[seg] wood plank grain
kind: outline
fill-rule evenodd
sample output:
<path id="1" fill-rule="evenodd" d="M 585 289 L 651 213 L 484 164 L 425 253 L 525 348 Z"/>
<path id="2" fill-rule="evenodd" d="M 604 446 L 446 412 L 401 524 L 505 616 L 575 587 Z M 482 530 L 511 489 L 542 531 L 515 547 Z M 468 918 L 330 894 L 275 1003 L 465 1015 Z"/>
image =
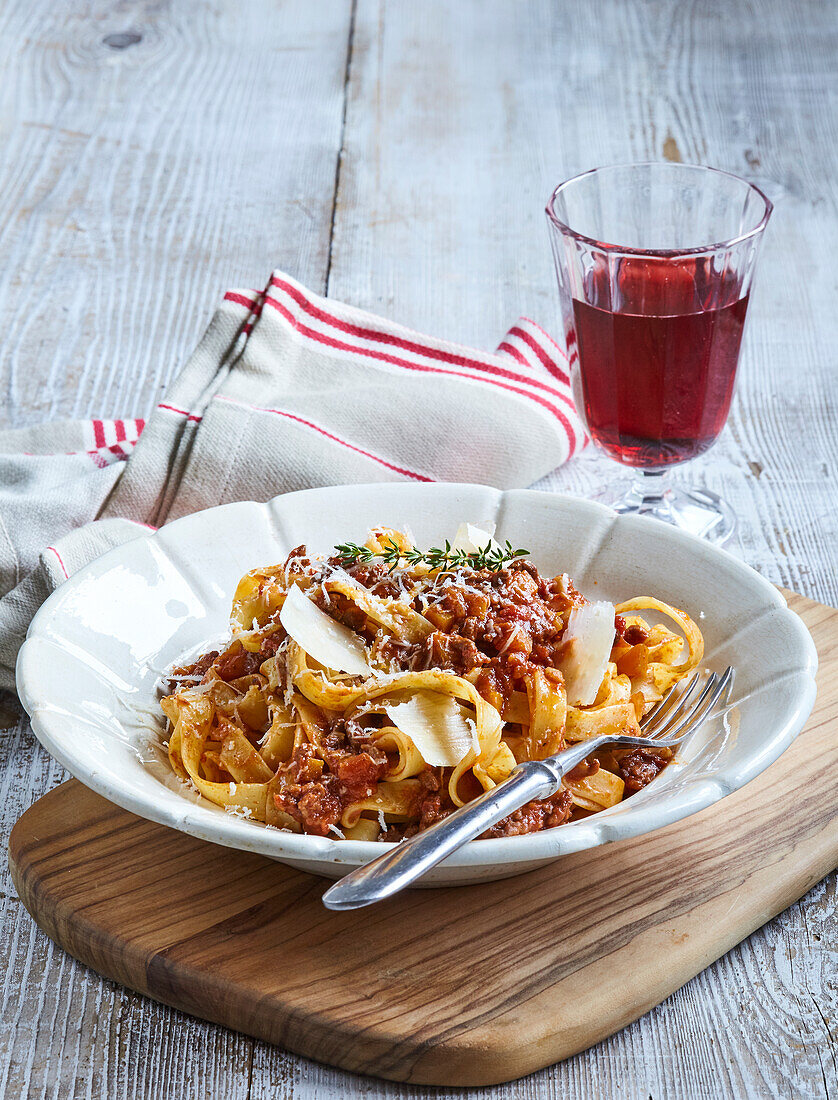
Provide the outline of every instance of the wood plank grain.
<path id="1" fill-rule="evenodd" d="M 186 1 L 177 5 L 138 2 L 55 5 L 42 0 L 17 0 L 0 9 L 0 135 L 0 237 L 5 261 L 0 272 L 0 426 L 16 426 L 60 416 L 143 415 L 192 349 L 224 288 L 259 284 L 277 263 L 318 289 L 325 287 L 351 10 L 351 0 L 311 0 L 305 4 Z M 160 1098 L 193 1094 L 243 1098 L 249 1093 L 252 1040 L 190 1020 L 102 980 L 71 960 L 33 929 L 2 867 L 0 947 L 5 959 L 1 1017 L 14 1025 L 0 1029 L 0 1096 Z M 22 722 L 0 735 L 0 784 L 3 839 L 25 807 L 65 777 Z"/>
<path id="2" fill-rule="evenodd" d="M 460 5 L 454 18 L 439 4 L 405 11 L 372 2 L 359 4 L 357 42 L 364 44 L 354 63 L 341 196 L 329 292 L 373 308 L 386 308 L 415 327 L 434 325 L 454 339 L 491 344 L 518 311 L 530 314 L 550 331 L 557 331 L 553 277 L 541 217 L 541 202 L 556 181 L 593 164 L 673 155 L 719 165 L 754 179 L 768 190 L 777 207 L 763 253 L 733 417 L 718 447 L 683 473 L 725 495 L 738 511 L 740 527 L 733 549 L 766 576 L 827 602 L 838 604 L 838 517 L 835 464 L 838 398 L 831 261 L 836 244 L 836 81 L 832 60 L 838 38 L 835 8 L 816 3 L 688 4 L 603 0 L 584 4 Z M 836 1090 L 835 1042 L 823 1020 L 838 1011 L 833 955 L 807 932 L 804 911 L 835 924 L 835 880 L 833 875 L 814 898 L 786 913 L 625 1033 L 533 1079 L 530 1095 L 638 1096 L 788 1096 L 801 1088 L 821 1097 Z M 587 495 L 620 476 L 616 465 L 590 451 L 544 480 L 541 487 Z M 792 985 L 786 951 L 794 951 L 803 995 Z M 340 1078 L 329 1077 L 330 1087 L 340 1094 Z"/>
<path id="3" fill-rule="evenodd" d="M 741 522 L 737 551 L 764 574 L 825 602 L 838 603 L 838 510 L 835 505 L 838 386 L 832 258 L 836 242 L 836 8 L 815 0 L 667 4 L 659 0 L 529 0 L 526 5 L 459 0 L 453 17 L 440 2 L 358 5 L 360 51 L 353 68 L 330 292 L 456 339 L 492 344 L 513 317 L 525 311 L 555 330 L 552 275 L 540 210 L 546 191 L 560 176 L 597 162 L 679 153 L 758 177 L 778 200 L 753 304 L 750 341 L 730 431 L 695 474 L 735 503 Z M 47 5 L 44 0 L 10 0 L 0 8 L 0 131 L 4 137 L 0 198 L 3 424 L 30 423 L 54 414 L 139 414 L 194 344 L 221 288 L 260 279 L 275 262 L 317 287 L 325 285 L 332 195 L 349 24 L 349 3 L 216 3 Z M 834 959 L 835 881 L 834 876 L 626 1031 L 556 1068 L 491 1092 L 492 1098 L 665 1098 L 825 1096 L 838 1090 L 829 1024 L 838 1012 Z M 0 1029 L 0 1095 L 157 1097 L 286 1095 L 296 1100 L 425 1096 L 427 1091 L 351 1077 L 192 1021 L 99 981 L 35 934 L 4 876 L 0 946 L 9 962 L 3 983 L 3 1019 L 20 1012 L 20 1029 Z M 23 809 L 63 776 L 23 726 L 0 736 L 0 820 L 4 838 Z M 614 465 L 588 452 L 543 485 L 585 495 L 615 476 Z M 230 98 L 212 111 L 179 110 L 160 118 L 167 90 L 205 88 L 209 67 Z M 104 36 L 154 26 L 156 38 L 102 56 L 95 52 Z M 175 186 L 193 180 L 180 198 L 160 190 L 170 168 Z M 178 150 L 200 161 L 191 177 Z M 289 102 L 301 113 L 299 125 L 281 110 Z M 48 296 L 58 296 L 59 310 L 46 314 Z"/>
<path id="4" fill-rule="evenodd" d="M 324 881 L 252 854 L 214 847 L 130 815 L 73 781 L 63 785 L 28 810 L 11 834 L 10 866 L 21 897 L 42 928 L 70 953 L 103 974 L 158 1000 L 329 1063 L 398 1080 L 428 1084 L 479 1085 L 505 1081 L 583 1050 L 626 1025 L 811 887 L 838 863 L 838 751 L 831 733 L 838 716 L 838 612 L 795 596 L 793 604 L 810 627 L 821 657 L 818 702 L 805 731 L 770 769 L 719 805 L 649 835 L 571 856 L 520 878 L 477 886 L 405 893 L 364 913 L 331 913 L 320 904 Z"/>
<path id="5" fill-rule="evenodd" d="M 4 76 L 0 92 L 0 241 L 5 256 L 0 278 L 1 426 L 80 415 L 145 415 L 196 342 L 220 295 L 230 286 L 262 286 L 270 270 L 279 264 L 320 290 L 325 285 L 336 165 L 340 141 L 350 0 L 312 0 L 306 4 L 218 3 L 196 0 L 176 4 L 128 3 L 52 4 L 40 1 L 4 5 L 0 55 Z"/>
<path id="6" fill-rule="evenodd" d="M 668 4 L 653 0 L 510 4 L 469 0 L 405 5 L 359 0 L 328 293 L 464 342 L 493 347 L 521 312 L 559 336 L 557 297 L 543 215 L 545 199 L 557 181 L 594 164 L 679 156 L 735 171 L 764 184 L 777 206 L 762 255 L 733 416 L 718 446 L 682 473 L 727 496 L 740 516 L 737 552 L 776 581 L 832 604 L 838 603 L 838 510 L 834 506 L 838 433 L 838 316 L 832 306 L 832 257 L 838 245 L 838 118 L 829 107 L 838 94 L 832 61 L 838 47 L 836 9 L 813 2 L 729 4 Z M 621 475 L 618 466 L 590 451 L 543 481 L 543 487 L 589 495 Z"/>

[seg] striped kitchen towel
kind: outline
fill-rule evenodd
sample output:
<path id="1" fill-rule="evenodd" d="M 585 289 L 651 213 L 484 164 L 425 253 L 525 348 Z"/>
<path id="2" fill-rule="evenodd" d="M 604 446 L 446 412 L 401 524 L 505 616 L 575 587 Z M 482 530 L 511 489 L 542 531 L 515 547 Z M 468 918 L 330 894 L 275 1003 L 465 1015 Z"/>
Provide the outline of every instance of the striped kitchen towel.
<path id="1" fill-rule="evenodd" d="M 50 592 L 79 567 L 111 547 L 177 517 L 213 505 L 246 499 L 263 500 L 287 491 L 332 484 L 409 480 L 476 482 L 506 488 L 527 486 L 566 460 L 587 441 L 571 398 L 564 354 L 533 321 L 519 319 L 494 353 L 480 352 L 412 332 L 382 318 L 318 296 L 281 272 L 274 272 L 265 291 L 228 291 L 194 354 L 149 419 L 54 423 L 0 434 L 0 686 L 12 688 L 14 660 L 33 613 Z"/>

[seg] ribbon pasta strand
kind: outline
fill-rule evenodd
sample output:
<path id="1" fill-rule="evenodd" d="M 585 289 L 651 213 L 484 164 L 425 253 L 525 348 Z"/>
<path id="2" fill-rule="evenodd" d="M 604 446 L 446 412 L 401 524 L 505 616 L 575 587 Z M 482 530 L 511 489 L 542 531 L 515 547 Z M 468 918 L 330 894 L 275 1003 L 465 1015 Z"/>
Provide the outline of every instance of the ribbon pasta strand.
<path id="1" fill-rule="evenodd" d="M 600 734 L 637 733 L 642 715 L 701 663 L 704 647 L 701 631 L 687 613 L 651 596 L 639 596 L 616 605 L 614 645 L 600 657 L 605 673 L 591 705 L 570 705 L 565 687 L 563 638 L 572 609 L 585 603 L 565 576 L 546 582 L 528 562 L 516 560 L 494 568 L 434 568 L 402 558 L 414 549 L 407 534 L 377 527 L 357 561 L 312 558 L 299 546 L 284 564 L 252 570 L 237 584 L 231 614 L 232 639 L 224 650 L 172 671 L 169 692 L 160 701 L 168 726 L 168 755 L 174 774 L 215 806 L 266 825 L 338 838 L 395 839 L 427 825 L 505 779 L 520 761 L 545 757 Z M 598 753 L 566 779 L 564 789 L 550 799 L 530 804 L 494 828 L 492 835 L 510 835 L 553 826 L 612 806 L 656 776 L 672 755 L 665 750 L 645 755 L 623 751 Z M 322 650 L 282 613 L 286 598 L 295 584 L 316 607 L 305 630 L 315 631 L 325 615 L 334 621 L 330 646 Z M 339 662 L 349 640 L 355 649 L 354 673 L 324 666 L 306 648 L 307 643 L 325 659 Z M 446 715 L 448 726 L 422 729 L 423 713 Z M 430 700 L 435 706 L 414 711 L 411 724 L 401 717 L 410 701 Z M 368 663 L 357 654 L 368 654 L 369 675 L 356 674 Z"/>

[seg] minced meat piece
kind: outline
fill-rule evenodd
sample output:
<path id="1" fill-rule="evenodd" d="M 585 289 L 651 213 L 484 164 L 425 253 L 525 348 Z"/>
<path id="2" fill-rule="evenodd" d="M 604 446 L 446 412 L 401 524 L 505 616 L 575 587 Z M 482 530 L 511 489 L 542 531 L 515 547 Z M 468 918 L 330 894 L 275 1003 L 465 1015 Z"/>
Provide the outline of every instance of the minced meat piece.
<path id="1" fill-rule="evenodd" d="M 625 784 L 627 792 L 635 792 L 641 789 L 651 782 L 669 762 L 670 756 L 647 748 L 639 748 L 634 750 L 622 759 L 619 764 L 619 773 Z"/>

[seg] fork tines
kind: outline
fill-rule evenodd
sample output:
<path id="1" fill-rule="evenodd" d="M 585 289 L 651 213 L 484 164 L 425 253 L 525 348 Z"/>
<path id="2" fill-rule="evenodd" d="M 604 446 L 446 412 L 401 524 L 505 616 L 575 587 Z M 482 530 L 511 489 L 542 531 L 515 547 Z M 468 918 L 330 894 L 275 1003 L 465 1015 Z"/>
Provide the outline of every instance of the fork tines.
<path id="1" fill-rule="evenodd" d="M 720 698 L 728 698 L 733 685 L 735 673 L 732 667 L 728 667 L 723 674 L 710 673 L 695 701 L 688 706 L 691 698 L 702 679 L 702 672 L 696 672 L 683 690 L 679 692 L 677 684 L 643 720 L 640 727 L 644 735 L 650 738 L 671 740 L 684 737 L 706 719 Z"/>

